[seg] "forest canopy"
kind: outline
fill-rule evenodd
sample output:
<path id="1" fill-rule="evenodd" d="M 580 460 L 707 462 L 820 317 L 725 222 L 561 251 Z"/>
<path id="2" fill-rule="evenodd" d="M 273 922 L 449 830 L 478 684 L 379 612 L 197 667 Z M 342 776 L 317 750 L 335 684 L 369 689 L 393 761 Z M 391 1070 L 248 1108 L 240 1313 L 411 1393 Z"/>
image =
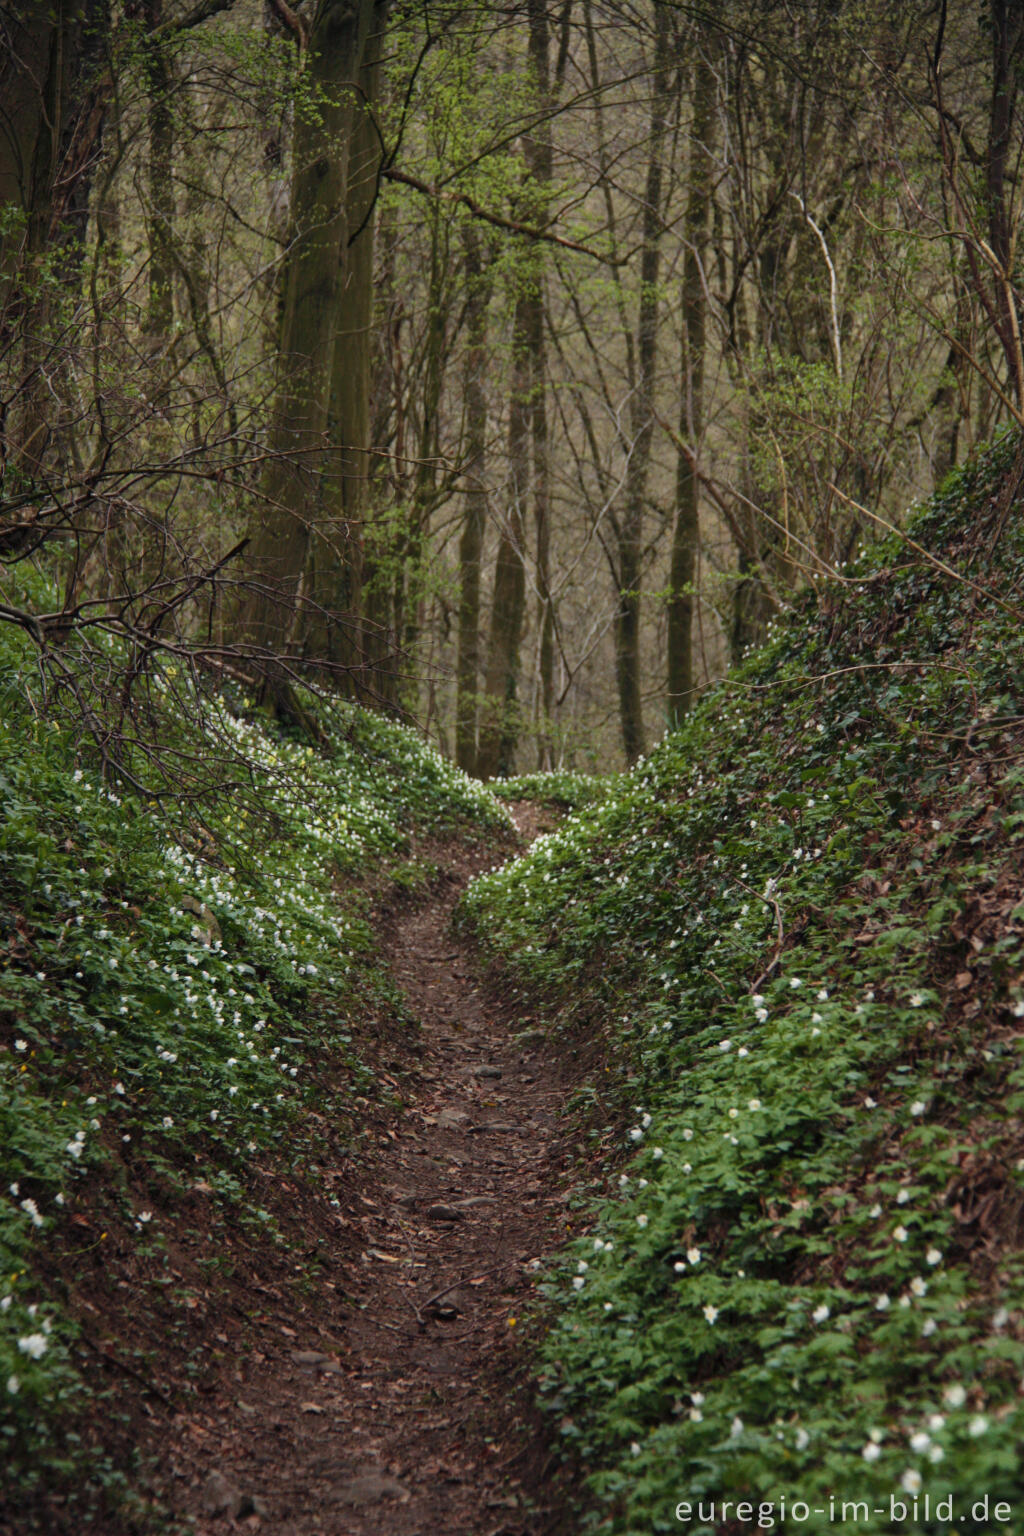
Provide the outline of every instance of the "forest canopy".
<path id="1" fill-rule="evenodd" d="M 297 679 L 419 721 L 449 756 L 477 775 L 631 762 L 769 628 L 800 587 L 841 570 L 860 544 L 1006 423 L 1024 424 L 1019 98 L 1024 16 L 1012 0 L 971 7 L 940 3 L 623 0 L 530 0 L 475 5 L 327 0 L 60 0 L 0 5 L 0 619 L 25 629 L 37 648 L 39 706 L 93 738 L 108 763 L 158 789 L 170 776 L 145 746 L 154 666 L 189 711 L 212 689 L 238 685 L 284 717 L 299 715 Z"/>

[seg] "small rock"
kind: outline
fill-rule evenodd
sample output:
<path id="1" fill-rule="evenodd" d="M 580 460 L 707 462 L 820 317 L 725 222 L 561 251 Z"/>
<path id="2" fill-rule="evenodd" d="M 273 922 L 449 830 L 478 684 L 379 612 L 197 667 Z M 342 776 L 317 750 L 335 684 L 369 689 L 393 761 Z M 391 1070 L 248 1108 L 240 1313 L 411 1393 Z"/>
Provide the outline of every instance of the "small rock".
<path id="1" fill-rule="evenodd" d="M 238 1511 L 242 1502 L 242 1497 L 239 1491 L 218 1468 L 209 1474 L 203 1488 L 201 1498 L 203 1512 L 210 1517 L 234 1516 Z"/>
<path id="2" fill-rule="evenodd" d="M 531 1049 L 544 1044 L 548 1038 L 545 1030 L 537 1028 L 529 1028 L 514 1035 L 515 1042 L 523 1049 Z"/>
<path id="3" fill-rule="evenodd" d="M 323 1352 L 308 1350 L 293 1350 L 290 1355 L 293 1362 L 301 1366 L 310 1367 L 321 1366 L 332 1358 Z"/>
<path id="4" fill-rule="evenodd" d="M 436 1124 L 441 1128 L 454 1128 L 462 1124 L 468 1119 L 468 1115 L 462 1111 L 451 1109 L 441 1109 L 436 1118 Z"/>
<path id="5" fill-rule="evenodd" d="M 237 1518 L 246 1518 L 254 1515 L 261 1519 L 267 1519 L 269 1515 L 268 1505 L 258 1496 L 252 1495 L 243 1495 L 237 1513 Z"/>
<path id="6" fill-rule="evenodd" d="M 472 1075 L 481 1079 L 501 1079 L 503 1075 L 502 1068 L 494 1064 L 484 1064 L 472 1069 Z"/>
<path id="7" fill-rule="evenodd" d="M 358 1475 L 336 1489 L 331 1496 L 331 1501 L 355 1507 L 370 1505 L 387 1500 L 396 1500 L 403 1503 L 408 1501 L 410 1495 L 407 1489 L 395 1478 L 376 1472 L 367 1472 Z"/>
<path id="8" fill-rule="evenodd" d="M 453 1321 L 462 1315 L 459 1307 L 451 1303 L 433 1303 L 425 1308 L 427 1315 L 442 1321 Z"/>
<path id="9" fill-rule="evenodd" d="M 320 1404 L 310 1401 L 299 1404 L 301 1412 L 321 1416 L 327 1411 Z"/>
<path id="10" fill-rule="evenodd" d="M 438 1118 L 433 1122 L 443 1130 L 453 1130 L 465 1123 L 470 1118 L 463 1109 L 442 1109 L 438 1113 Z"/>

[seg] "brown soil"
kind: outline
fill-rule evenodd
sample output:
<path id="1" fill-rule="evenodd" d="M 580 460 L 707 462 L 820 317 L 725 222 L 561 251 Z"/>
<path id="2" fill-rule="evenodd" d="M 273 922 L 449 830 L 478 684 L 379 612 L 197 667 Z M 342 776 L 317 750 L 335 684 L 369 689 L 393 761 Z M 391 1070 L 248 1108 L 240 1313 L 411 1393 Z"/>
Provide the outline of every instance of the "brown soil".
<path id="1" fill-rule="evenodd" d="M 319 1266 L 294 1312 L 282 1287 L 261 1288 L 270 1300 L 256 1345 L 243 1328 L 193 1410 L 173 1415 L 158 1461 L 164 1501 L 176 1515 L 192 1517 L 198 1536 L 246 1530 L 298 1536 L 539 1536 L 558 1524 L 560 1495 L 544 1483 L 550 1460 L 525 1381 L 524 1348 L 537 1271 L 566 1233 L 574 1148 L 564 1121 L 568 1081 L 552 1047 L 533 1036 L 513 1038 L 532 1023 L 478 971 L 472 952 L 449 929 L 452 906 L 466 878 L 490 858 L 483 852 L 450 847 L 430 897 L 381 911 L 379 932 L 420 1032 L 405 1038 L 406 1071 L 393 1059 L 404 1052 L 392 1036 L 388 1054 L 405 1106 L 389 1120 L 373 1115 L 371 1148 L 334 1185 L 339 1205 L 308 1214 Z M 538 830 L 518 807 L 521 833 Z"/>

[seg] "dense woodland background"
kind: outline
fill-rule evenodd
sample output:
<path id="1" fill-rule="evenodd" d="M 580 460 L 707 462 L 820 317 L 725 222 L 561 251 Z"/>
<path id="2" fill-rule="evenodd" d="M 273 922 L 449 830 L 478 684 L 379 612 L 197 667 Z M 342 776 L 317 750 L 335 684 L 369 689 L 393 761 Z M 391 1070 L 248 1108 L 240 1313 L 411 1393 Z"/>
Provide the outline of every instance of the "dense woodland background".
<path id="1" fill-rule="evenodd" d="M 448 755 L 480 776 L 554 765 L 604 767 L 633 760 L 765 631 L 800 586 L 841 569 L 859 544 L 1005 423 L 1024 423 L 1019 79 L 1024 51 L 1024 13 L 1016 0 L 977 5 L 870 0 L 737 0 L 706 6 L 658 0 L 539 0 L 484 4 L 255 0 L 54 0 L 53 5 L 0 4 L 0 618 L 26 628 L 39 647 L 39 698 L 137 776 L 152 661 L 174 653 L 186 710 L 207 686 L 238 679 L 283 716 L 301 712 L 290 682 L 299 675 L 419 720 Z"/>

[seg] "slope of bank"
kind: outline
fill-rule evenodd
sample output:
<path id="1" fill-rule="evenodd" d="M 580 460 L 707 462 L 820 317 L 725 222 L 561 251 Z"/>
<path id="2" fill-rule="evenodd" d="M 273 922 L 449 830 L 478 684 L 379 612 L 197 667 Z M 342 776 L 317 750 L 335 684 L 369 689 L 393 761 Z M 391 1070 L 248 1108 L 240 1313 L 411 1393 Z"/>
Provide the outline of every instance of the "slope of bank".
<path id="1" fill-rule="evenodd" d="M 320 709 L 324 740 L 318 749 L 289 739 L 241 710 L 210 701 L 201 739 L 165 709 L 153 740 L 167 762 L 180 762 L 179 792 L 158 802 L 102 775 L 92 750 L 30 709 L 32 659 L 27 639 L 0 633 L 0 914 L 5 952 L 0 1007 L 0 1530 L 82 1530 L 94 1519 L 106 1533 L 148 1524 L 133 1460 L 153 1415 L 202 1394 L 230 1356 L 239 1325 L 308 1284 L 323 1262 L 323 1230 L 344 1181 L 400 1087 L 389 1066 L 414 1030 L 367 920 L 375 887 L 425 878 L 412 845 L 458 829 L 471 840 L 508 834 L 509 818 L 490 793 L 452 769 L 410 731 L 347 705 Z M 224 782 L 210 794 L 211 762 Z"/>
<path id="2" fill-rule="evenodd" d="M 593 1229 L 551 1281 L 541 1391 L 588 1491 L 582 1530 L 625 1533 L 807 1528 L 798 1500 L 827 1511 L 830 1499 L 866 1501 L 864 1529 L 945 1532 L 964 1514 L 971 1529 L 1005 1528 L 997 1503 L 1024 1519 L 1024 1475 L 1019 1464 L 1024 1366 L 1024 1068 L 1024 537 L 1019 449 L 1008 440 L 958 475 L 911 521 L 909 541 L 892 536 L 818 591 L 772 640 L 595 806 L 579 810 L 524 857 L 471 885 L 463 913 L 528 994 L 558 998 L 560 1020 L 598 1060 L 590 1095 L 609 1147 L 607 1196 L 593 1208 Z"/>

